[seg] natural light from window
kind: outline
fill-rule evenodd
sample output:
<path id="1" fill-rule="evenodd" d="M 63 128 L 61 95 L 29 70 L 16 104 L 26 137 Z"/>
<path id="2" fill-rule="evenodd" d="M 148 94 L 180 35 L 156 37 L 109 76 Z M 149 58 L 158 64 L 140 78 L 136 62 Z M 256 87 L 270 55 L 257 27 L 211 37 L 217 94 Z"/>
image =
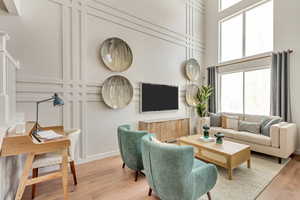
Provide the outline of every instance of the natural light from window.
<path id="1" fill-rule="evenodd" d="M 243 113 L 243 75 L 242 71 L 237 73 L 225 74 L 221 76 L 221 108 L 222 112 L 237 113 Z"/>
<path id="2" fill-rule="evenodd" d="M 221 59 L 222 61 L 226 61 L 235 59 L 240 58 L 243 56 L 243 18 L 241 14 L 230 19 L 223 22 L 222 21 L 221 28 L 222 32 L 221 37 Z"/>
<path id="3" fill-rule="evenodd" d="M 271 73 L 270 68 L 266 69 L 258 70 L 253 71 L 245 72 L 245 114 L 262 115 L 269 115 L 270 113 L 270 81 Z"/>
<path id="4" fill-rule="evenodd" d="M 269 67 L 264 69 L 254 70 L 250 71 L 229 73 L 221 75 L 220 79 L 221 89 L 220 94 L 221 92 L 221 112 L 236 113 L 246 114 L 261 115 L 270 115 L 270 82 L 271 72 Z"/>
<path id="5" fill-rule="evenodd" d="M 253 8 L 243 11 L 238 15 L 225 20 L 220 22 L 220 49 L 219 62 L 224 62 L 258 54 L 269 52 L 273 50 L 273 1 L 271 0 L 263 3 Z"/>
<path id="6" fill-rule="evenodd" d="M 223 10 L 232 6 L 237 3 L 241 1 L 242 0 L 220 0 L 221 7 L 220 5 L 221 10 Z"/>
<path id="7" fill-rule="evenodd" d="M 273 49 L 273 5 L 272 1 L 269 2 L 261 5 L 246 12 L 246 56 L 251 56 L 257 54 L 266 52 L 274 50 Z"/>

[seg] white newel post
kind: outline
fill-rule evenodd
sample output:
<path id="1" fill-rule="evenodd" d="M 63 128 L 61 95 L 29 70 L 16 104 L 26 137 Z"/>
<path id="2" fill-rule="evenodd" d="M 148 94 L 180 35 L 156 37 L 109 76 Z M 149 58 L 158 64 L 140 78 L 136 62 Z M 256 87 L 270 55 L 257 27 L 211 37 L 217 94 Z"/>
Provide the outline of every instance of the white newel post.
<path id="1" fill-rule="evenodd" d="M 16 71 L 19 67 L 19 63 L 11 56 L 7 50 L 6 45 L 9 38 L 7 34 L 0 31 L 0 151 L 1 149 L 2 142 L 7 129 L 11 127 L 15 127 L 18 123 L 16 120 Z M 22 169 L 23 162 L 22 156 L 12 156 L 8 157 L 0 157 L 0 199 L 14 199 L 20 176 Z"/>

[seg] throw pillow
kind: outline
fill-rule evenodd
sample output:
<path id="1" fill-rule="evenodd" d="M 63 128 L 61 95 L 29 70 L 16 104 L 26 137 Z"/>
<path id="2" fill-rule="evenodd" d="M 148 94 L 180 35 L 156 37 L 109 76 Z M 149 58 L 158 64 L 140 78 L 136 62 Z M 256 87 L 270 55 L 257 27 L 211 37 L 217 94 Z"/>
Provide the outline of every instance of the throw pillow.
<path id="1" fill-rule="evenodd" d="M 156 143 L 161 144 L 162 142 L 157 139 L 157 138 L 152 136 L 151 139 L 152 141 Z"/>
<path id="2" fill-rule="evenodd" d="M 222 115 L 222 128 L 229 129 L 238 130 L 239 124 L 239 116 L 238 116 Z"/>
<path id="3" fill-rule="evenodd" d="M 269 117 L 265 117 L 265 118 L 261 120 L 261 129 L 267 125 L 273 118 Z"/>
<path id="4" fill-rule="evenodd" d="M 222 122 L 221 118 L 221 114 L 219 113 L 210 113 L 210 126 L 213 127 L 221 127 L 222 125 L 221 120 Z"/>
<path id="5" fill-rule="evenodd" d="M 267 123 L 264 127 L 262 127 L 261 131 L 262 135 L 264 135 L 270 137 L 270 130 L 271 126 L 279 123 L 282 121 L 282 118 L 275 118 L 273 119 Z"/>
<path id="6" fill-rule="evenodd" d="M 260 134 L 261 130 L 261 123 L 256 122 L 240 121 L 239 124 L 239 131 L 244 131 L 256 134 Z"/>
<path id="7" fill-rule="evenodd" d="M 178 146 L 175 144 L 162 142 L 155 137 L 152 136 L 151 138 L 152 142 L 156 143 L 160 145 L 173 146 Z"/>

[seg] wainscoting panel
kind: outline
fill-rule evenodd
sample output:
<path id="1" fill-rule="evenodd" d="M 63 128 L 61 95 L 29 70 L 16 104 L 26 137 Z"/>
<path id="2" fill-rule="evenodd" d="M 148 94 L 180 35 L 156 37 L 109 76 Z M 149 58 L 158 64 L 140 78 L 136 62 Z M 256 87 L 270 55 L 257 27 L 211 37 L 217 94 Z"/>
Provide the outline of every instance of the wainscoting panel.
<path id="1" fill-rule="evenodd" d="M 55 91 L 65 99 L 65 106 L 61 108 L 53 108 L 50 103 L 41 105 L 40 112 L 40 121 L 42 125 L 49 125 L 62 124 L 67 128 L 81 128 L 82 132 L 78 157 L 78 162 L 85 162 L 118 154 L 117 135 L 117 126 L 128 123 L 137 127 L 138 120 L 145 120 L 162 118 L 194 116 L 194 110 L 186 106 L 185 99 L 185 86 L 190 83 L 186 78 L 184 72 L 184 61 L 194 56 L 202 66 L 205 47 L 203 36 L 203 22 L 205 11 L 205 0 L 173 0 L 172 2 L 159 0 L 112 0 L 108 1 L 100 0 L 27 0 L 21 2 L 22 16 L 0 21 L 3 29 L 12 37 L 8 48 L 13 55 L 20 60 L 22 70 L 18 72 L 17 93 L 17 108 L 19 112 L 25 112 L 26 120 L 35 120 L 35 101 L 51 96 Z M 145 113 L 139 113 L 139 82 L 178 85 L 180 89 L 180 110 L 173 112 Z M 130 45 L 134 57 L 132 67 L 122 73 L 111 73 L 101 61 L 99 53 L 101 42 L 110 37 L 120 37 Z M 103 81 L 108 77 L 116 74 L 126 76 L 134 86 L 134 98 L 128 107 L 118 110 L 110 110 L 103 102 L 100 92 Z M 201 78 L 199 84 L 203 83 Z"/>

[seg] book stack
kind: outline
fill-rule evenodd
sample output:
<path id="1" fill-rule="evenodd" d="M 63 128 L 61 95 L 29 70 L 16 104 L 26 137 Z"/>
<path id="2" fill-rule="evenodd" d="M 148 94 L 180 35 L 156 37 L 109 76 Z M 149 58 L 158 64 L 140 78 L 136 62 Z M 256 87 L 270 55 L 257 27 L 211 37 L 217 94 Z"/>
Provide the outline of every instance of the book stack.
<path id="1" fill-rule="evenodd" d="M 49 130 L 45 131 L 39 131 L 35 133 L 33 133 L 33 135 L 34 139 L 35 139 L 39 142 L 45 142 L 61 138 L 63 137 L 62 135 L 57 133 L 52 130 Z"/>

